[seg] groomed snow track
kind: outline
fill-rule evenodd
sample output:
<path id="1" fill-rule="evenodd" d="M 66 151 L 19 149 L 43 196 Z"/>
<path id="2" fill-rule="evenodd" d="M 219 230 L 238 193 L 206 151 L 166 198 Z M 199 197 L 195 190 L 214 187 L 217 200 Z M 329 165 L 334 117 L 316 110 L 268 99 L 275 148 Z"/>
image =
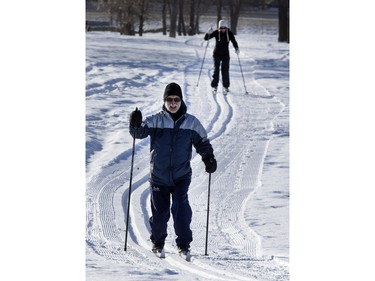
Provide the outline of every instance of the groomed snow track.
<path id="1" fill-rule="evenodd" d="M 130 275 L 128 280 L 136 280 L 136 276 L 143 275 L 145 280 L 183 280 L 183 276 L 194 274 L 197 280 L 289 280 L 289 268 L 277 260 L 262 254 L 262 239 L 250 226 L 244 215 L 252 195 L 260 186 L 263 166 L 273 129 L 273 121 L 284 108 L 283 104 L 256 81 L 253 75 L 255 63 L 248 55 L 242 54 L 242 68 L 247 78 L 247 89 L 251 94 L 246 95 L 239 66 L 233 60 L 231 64 L 231 92 L 225 97 L 219 90 L 217 95 L 212 95 L 209 85 L 211 70 L 203 71 L 198 88 L 195 83 L 202 59 L 197 38 L 185 42 L 195 48 L 195 61 L 185 67 L 183 72 L 184 78 L 183 90 L 189 112 L 198 116 L 206 128 L 218 161 L 218 170 L 212 175 L 211 190 L 208 256 L 204 256 L 206 223 L 208 175 L 204 170 L 204 166 L 199 155 L 194 154 L 192 162 L 193 176 L 189 196 L 193 211 L 192 227 L 194 238 L 192 245 L 192 261 L 188 263 L 177 256 L 172 220 L 169 226 L 166 247 L 166 259 L 158 259 L 150 250 L 148 219 L 150 215 L 148 182 L 149 140 L 136 140 L 127 252 L 124 251 L 125 224 L 128 198 L 132 147 L 127 147 L 90 175 L 87 182 L 87 251 L 92 251 L 106 261 L 142 268 L 142 273 L 134 272 L 134 279 Z M 105 83 L 107 89 L 116 89 L 118 80 L 109 78 Z M 92 85 L 89 89 L 93 94 L 98 93 L 95 89 L 98 85 Z M 89 277 L 91 268 L 88 259 L 87 264 Z"/>

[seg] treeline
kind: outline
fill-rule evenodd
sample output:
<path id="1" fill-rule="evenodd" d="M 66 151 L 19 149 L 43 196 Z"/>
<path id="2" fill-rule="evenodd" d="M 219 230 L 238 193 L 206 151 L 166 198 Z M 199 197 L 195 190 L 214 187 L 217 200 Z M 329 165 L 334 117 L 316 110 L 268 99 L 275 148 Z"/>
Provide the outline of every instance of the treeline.
<path id="1" fill-rule="evenodd" d="M 161 30 L 163 34 L 174 38 L 178 35 L 194 35 L 200 32 L 199 26 L 201 15 L 207 15 L 207 10 L 213 10 L 218 21 L 222 19 L 223 11 L 229 11 L 229 17 L 231 30 L 236 34 L 238 21 L 243 7 L 251 7 L 263 9 L 270 7 L 278 7 L 280 2 L 287 1 L 289 6 L 289 0 L 86 0 L 86 6 L 92 6 L 96 2 L 97 9 L 107 13 L 111 22 L 116 24 L 120 33 L 124 35 L 135 35 L 137 32 L 141 37 L 145 31 L 145 25 L 148 20 L 152 19 L 158 14 L 162 25 Z"/>

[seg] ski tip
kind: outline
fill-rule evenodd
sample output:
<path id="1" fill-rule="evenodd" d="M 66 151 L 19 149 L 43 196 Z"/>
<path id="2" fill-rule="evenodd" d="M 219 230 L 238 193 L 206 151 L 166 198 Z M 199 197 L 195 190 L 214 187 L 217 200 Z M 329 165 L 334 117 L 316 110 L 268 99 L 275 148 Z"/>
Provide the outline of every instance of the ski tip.
<path id="1" fill-rule="evenodd" d="M 185 258 L 186 261 L 191 262 L 191 256 L 190 252 L 188 252 Z"/>
<path id="2" fill-rule="evenodd" d="M 154 252 L 155 255 L 160 258 L 163 259 L 166 257 L 164 248 L 160 251 L 158 251 Z"/>
<path id="3" fill-rule="evenodd" d="M 191 260 L 191 255 L 190 251 L 188 251 L 184 253 L 182 252 L 179 253 L 180 257 L 184 258 L 186 261 L 190 262 Z"/>

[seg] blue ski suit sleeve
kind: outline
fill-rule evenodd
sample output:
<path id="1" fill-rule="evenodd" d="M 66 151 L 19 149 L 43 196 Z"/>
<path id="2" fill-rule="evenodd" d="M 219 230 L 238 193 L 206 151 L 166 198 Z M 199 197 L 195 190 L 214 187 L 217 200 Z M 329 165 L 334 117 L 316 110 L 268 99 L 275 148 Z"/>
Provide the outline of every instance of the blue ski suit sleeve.
<path id="1" fill-rule="evenodd" d="M 190 163 L 192 156 L 192 146 L 201 156 L 208 155 L 213 155 L 213 149 L 207 137 L 207 133 L 198 119 L 192 115 L 186 113 L 178 120 L 174 122 L 168 112 L 162 111 L 154 115 L 147 117 L 143 122 L 141 127 L 137 129 L 129 127 L 129 131 L 132 136 L 138 139 L 142 139 L 150 136 L 150 181 L 157 185 L 172 185 L 178 181 L 190 178 L 192 173 Z"/>

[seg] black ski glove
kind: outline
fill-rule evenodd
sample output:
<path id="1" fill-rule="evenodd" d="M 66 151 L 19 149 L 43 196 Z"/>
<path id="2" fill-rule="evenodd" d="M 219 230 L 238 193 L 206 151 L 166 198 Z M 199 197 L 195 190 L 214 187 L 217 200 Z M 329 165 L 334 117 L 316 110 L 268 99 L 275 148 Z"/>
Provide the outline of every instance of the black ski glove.
<path id="1" fill-rule="evenodd" d="M 142 123 L 142 115 L 141 111 L 137 110 L 139 109 L 137 107 L 136 110 L 132 112 L 131 112 L 129 120 L 130 124 L 131 127 L 136 128 L 140 128 Z"/>
<path id="2" fill-rule="evenodd" d="M 205 171 L 208 173 L 214 173 L 216 171 L 217 167 L 217 162 L 213 155 L 206 155 L 202 157 L 202 159 L 206 167 L 205 166 Z"/>

